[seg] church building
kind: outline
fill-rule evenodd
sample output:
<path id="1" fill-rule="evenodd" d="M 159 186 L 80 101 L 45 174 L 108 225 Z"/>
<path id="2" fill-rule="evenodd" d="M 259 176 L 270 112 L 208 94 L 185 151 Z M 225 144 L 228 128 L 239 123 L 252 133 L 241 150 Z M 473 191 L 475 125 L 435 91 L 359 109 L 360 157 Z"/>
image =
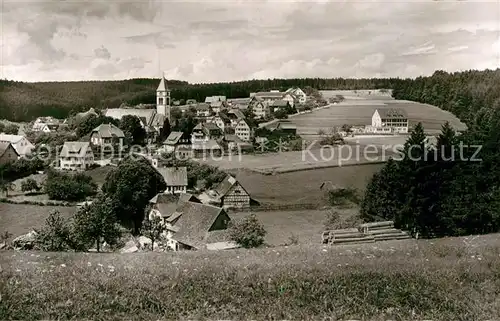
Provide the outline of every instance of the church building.
<path id="1" fill-rule="evenodd" d="M 171 106 L 171 98 L 170 94 L 171 92 L 167 86 L 167 82 L 164 76 L 163 76 L 157 89 L 156 98 L 157 100 L 156 105 L 157 109 L 157 113 L 163 115 L 170 120 L 171 120 L 170 112 Z"/>
<path id="2" fill-rule="evenodd" d="M 119 108 L 106 109 L 105 116 L 111 117 L 120 121 L 125 115 L 130 115 L 137 116 L 141 121 L 142 126 L 145 128 L 148 138 L 148 142 L 152 142 L 159 133 L 163 126 L 165 119 L 168 119 L 171 123 L 171 117 L 170 113 L 171 105 L 171 92 L 168 87 L 167 82 L 164 76 L 162 76 L 161 80 L 156 92 L 156 105 L 146 105 L 142 104 L 134 107 L 130 107 L 123 105 Z"/>

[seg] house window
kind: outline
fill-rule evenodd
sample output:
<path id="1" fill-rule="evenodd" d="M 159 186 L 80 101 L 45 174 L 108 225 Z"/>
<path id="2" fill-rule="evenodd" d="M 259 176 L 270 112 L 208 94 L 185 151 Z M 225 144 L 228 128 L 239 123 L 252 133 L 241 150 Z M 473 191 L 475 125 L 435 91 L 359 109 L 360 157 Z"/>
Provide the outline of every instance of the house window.
<path id="1" fill-rule="evenodd" d="M 159 105 L 163 105 L 164 101 L 163 98 L 159 98 L 158 103 Z"/>

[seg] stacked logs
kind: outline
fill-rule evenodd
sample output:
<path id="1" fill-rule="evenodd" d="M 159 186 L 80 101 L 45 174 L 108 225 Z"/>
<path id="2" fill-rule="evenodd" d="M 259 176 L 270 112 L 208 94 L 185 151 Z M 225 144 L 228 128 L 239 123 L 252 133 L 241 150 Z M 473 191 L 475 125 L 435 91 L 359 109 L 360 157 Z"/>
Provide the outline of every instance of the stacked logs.
<path id="1" fill-rule="evenodd" d="M 328 243 L 339 244 L 353 244 L 370 243 L 375 242 L 374 236 L 364 234 L 360 232 L 355 228 L 351 229 L 335 230 L 327 231 L 323 232 L 323 243 L 328 244 Z"/>
<path id="2" fill-rule="evenodd" d="M 411 237 L 405 232 L 401 230 L 394 228 L 394 224 L 393 221 L 385 221 L 383 222 L 377 222 L 361 224 L 359 227 L 359 231 L 367 235 L 373 236 L 375 239 L 375 241 L 381 241 L 392 240 L 407 239 Z"/>
<path id="3" fill-rule="evenodd" d="M 394 228 L 394 223 L 390 220 L 385 222 L 378 222 L 361 224 L 358 228 L 331 230 L 323 232 L 322 241 L 325 244 L 357 244 L 370 243 L 380 241 L 406 239 L 411 237 L 404 231 Z"/>

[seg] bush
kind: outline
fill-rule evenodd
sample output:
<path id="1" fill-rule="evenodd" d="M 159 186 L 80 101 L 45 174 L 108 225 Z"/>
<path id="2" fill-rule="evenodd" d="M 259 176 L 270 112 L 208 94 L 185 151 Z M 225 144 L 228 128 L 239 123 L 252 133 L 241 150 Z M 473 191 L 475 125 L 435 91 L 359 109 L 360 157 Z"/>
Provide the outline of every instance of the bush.
<path id="1" fill-rule="evenodd" d="M 41 189 L 36 180 L 32 178 L 28 178 L 21 183 L 21 190 L 24 192 L 30 192 L 34 191 L 38 192 Z"/>
<path id="2" fill-rule="evenodd" d="M 263 225 L 256 218 L 255 214 L 251 214 L 241 221 L 231 226 L 230 231 L 230 235 L 232 240 L 240 245 L 245 248 L 253 248 L 261 246 L 264 242 L 264 238 L 267 233 L 265 230 Z"/>
<path id="3" fill-rule="evenodd" d="M 1 165 L 0 166 L 0 173 L 2 173 L 4 180 L 11 181 L 29 176 L 38 172 L 36 171 L 44 170 L 45 166 L 44 162 L 37 158 L 28 159 L 24 158 L 21 158 L 13 162 Z"/>
<path id="4" fill-rule="evenodd" d="M 330 190 L 328 193 L 328 203 L 333 206 L 344 205 L 351 203 L 358 204 L 362 201 L 361 200 L 358 194 L 358 191 L 354 188 L 338 188 L 340 189 Z"/>
<path id="5" fill-rule="evenodd" d="M 331 210 L 327 212 L 325 221 L 324 226 L 326 230 L 354 228 L 358 227 L 358 225 L 364 223 L 362 219 L 359 215 L 355 215 L 346 217 L 341 216 L 340 213 L 334 210 Z"/>
<path id="6" fill-rule="evenodd" d="M 68 174 L 55 171 L 51 169 L 48 173 L 45 185 L 45 190 L 51 200 L 71 201 L 82 201 L 86 199 L 86 197 L 95 195 L 97 192 L 97 184 L 93 182 L 91 177 L 82 173 L 72 174 Z"/>
<path id="7" fill-rule="evenodd" d="M 49 217 L 46 220 L 44 225 L 41 230 L 37 231 L 37 237 L 35 242 L 37 247 L 41 250 L 48 251 L 64 251 L 72 247 L 70 239 L 71 234 L 70 227 L 58 211 L 55 211 L 50 213 Z"/>

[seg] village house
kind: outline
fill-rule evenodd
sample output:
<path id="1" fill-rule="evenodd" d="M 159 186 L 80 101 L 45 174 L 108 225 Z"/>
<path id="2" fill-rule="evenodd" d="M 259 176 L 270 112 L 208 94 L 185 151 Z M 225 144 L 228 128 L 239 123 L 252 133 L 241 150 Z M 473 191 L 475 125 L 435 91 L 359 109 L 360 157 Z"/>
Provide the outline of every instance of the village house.
<path id="1" fill-rule="evenodd" d="M 279 99 L 281 100 L 276 100 L 272 102 L 271 107 L 273 112 L 275 112 L 280 109 L 287 109 L 290 105 L 288 101 L 283 100 Z"/>
<path id="2" fill-rule="evenodd" d="M 285 93 L 282 98 L 283 101 L 287 101 L 291 107 L 293 107 L 297 104 L 299 103 L 299 99 L 293 94 L 289 93 Z"/>
<path id="3" fill-rule="evenodd" d="M 0 134 L 0 143 L 10 143 L 20 157 L 24 157 L 32 153 L 32 152 L 35 148 L 35 147 L 31 142 L 30 143 L 26 137 L 19 135 L 2 134 L 4 133 Z"/>
<path id="4" fill-rule="evenodd" d="M 196 141 L 192 143 L 192 157 L 197 158 L 204 158 L 202 159 L 220 157 L 223 153 L 222 147 L 213 139 L 211 139 L 204 141 Z"/>
<path id="5" fill-rule="evenodd" d="M 225 236 L 228 225 L 231 219 L 223 208 L 196 202 L 187 201 L 182 203 L 176 210 L 175 213 L 164 219 L 166 226 L 166 235 L 167 245 L 172 251 L 189 250 L 195 250 L 206 249 L 208 244 L 214 243 L 214 241 L 219 241 Z"/>
<path id="6" fill-rule="evenodd" d="M 216 113 L 216 114 L 226 109 L 227 109 L 227 103 L 222 101 L 216 101 L 211 103 L 210 102 L 210 106 L 212 110 L 212 112 Z"/>
<path id="7" fill-rule="evenodd" d="M 227 150 L 230 151 L 236 151 L 234 150 L 243 151 L 252 150 L 254 146 L 250 143 L 242 140 L 236 135 L 232 134 L 226 134 L 224 138 L 224 141 L 227 145 Z"/>
<path id="8" fill-rule="evenodd" d="M 200 103 L 194 106 L 196 106 L 196 113 L 197 117 L 208 117 L 210 116 L 212 111 L 211 110 L 210 105 L 206 103 Z"/>
<path id="9" fill-rule="evenodd" d="M 293 88 L 289 88 L 285 93 L 287 93 L 291 94 L 298 99 L 298 103 L 301 104 L 305 104 L 307 100 L 307 96 L 303 90 L 297 87 Z"/>
<path id="10" fill-rule="evenodd" d="M 107 145 L 117 146 L 120 151 L 123 147 L 123 143 L 125 136 L 124 132 L 113 124 L 102 124 L 91 131 L 90 141 L 92 145 L 102 148 Z"/>
<path id="11" fill-rule="evenodd" d="M 231 99 L 227 101 L 228 107 L 235 109 L 244 110 L 246 110 L 249 106 L 252 99 L 253 98 L 234 98 L 236 99 Z"/>
<path id="12" fill-rule="evenodd" d="M 163 143 L 164 149 L 165 151 L 169 153 L 174 152 L 180 148 L 181 146 L 186 147 L 190 147 L 190 144 L 191 145 L 189 136 L 182 132 L 174 131 L 169 134 L 169 135 Z"/>
<path id="13" fill-rule="evenodd" d="M 90 142 L 65 142 L 59 156 L 59 163 L 61 169 L 66 170 L 85 170 L 94 164 L 94 155 L 90 146 Z"/>
<path id="14" fill-rule="evenodd" d="M 0 165 L 3 165 L 12 162 L 16 161 L 19 157 L 19 155 L 14 148 L 11 143 L 7 142 L 0 142 Z"/>
<path id="15" fill-rule="evenodd" d="M 210 96 L 205 98 L 205 103 L 210 104 L 212 104 L 214 102 L 225 102 L 227 101 L 226 96 Z"/>
<path id="16" fill-rule="evenodd" d="M 187 171 L 187 167 L 167 167 L 165 168 L 158 168 L 157 171 L 161 174 L 165 181 L 167 187 L 164 193 L 169 194 L 175 194 L 186 193 L 188 184 Z"/>
<path id="17" fill-rule="evenodd" d="M 244 114 L 240 110 L 236 109 L 232 109 L 227 111 L 227 115 L 231 123 L 231 127 L 235 128 L 240 120 L 244 120 L 246 118 Z"/>
<path id="18" fill-rule="evenodd" d="M 268 103 L 262 101 L 258 101 L 253 104 L 252 105 L 252 110 L 254 114 L 256 119 L 262 119 L 266 118 L 270 116 L 270 109 Z"/>
<path id="19" fill-rule="evenodd" d="M 253 100 L 258 100 L 266 102 L 269 104 L 271 104 L 276 100 L 281 100 L 283 97 L 284 93 L 277 91 L 271 91 L 267 92 L 259 92 L 255 93 L 253 97 L 251 97 L 255 99 Z"/>
<path id="20" fill-rule="evenodd" d="M 249 142 L 247 141 L 252 141 L 253 137 L 253 130 L 247 123 L 244 119 L 241 119 L 237 124 L 235 128 L 235 133 L 238 138 L 244 141 Z"/>
<path id="21" fill-rule="evenodd" d="M 60 125 L 60 120 L 53 117 L 47 116 L 49 117 L 38 117 L 35 121 L 32 127 L 32 130 L 36 132 L 43 132 L 48 133 L 57 131 Z"/>
<path id="22" fill-rule="evenodd" d="M 398 108 L 399 109 L 387 108 L 379 108 L 375 110 L 372 116 L 372 122 L 371 126 L 367 126 L 366 131 L 376 133 L 408 133 L 409 123 L 407 114 L 405 110 Z"/>
<path id="23" fill-rule="evenodd" d="M 208 195 L 213 198 L 211 202 L 214 202 L 220 206 L 224 208 L 246 208 L 250 207 L 251 198 L 249 194 L 241 184 L 232 175 L 227 175 L 225 179 L 214 189 L 215 195 Z"/>
<path id="24" fill-rule="evenodd" d="M 225 133 L 227 128 L 231 127 L 231 122 L 227 115 L 225 113 L 221 112 L 214 116 L 207 118 L 207 124 L 209 123 L 213 123 L 224 133 Z"/>
<path id="25" fill-rule="evenodd" d="M 198 123 L 193 129 L 191 136 L 191 143 L 207 141 L 211 139 L 218 139 L 222 137 L 223 136 L 223 132 L 222 131 L 216 124 L 212 123 Z"/>
<path id="26" fill-rule="evenodd" d="M 149 218 L 150 220 L 155 216 L 161 217 L 164 223 L 164 219 L 169 217 L 174 214 L 176 210 L 179 206 L 185 202 L 190 202 L 201 203 L 201 201 L 193 195 L 188 193 L 172 194 L 159 193 L 149 201 L 151 208 L 149 214 Z"/>

